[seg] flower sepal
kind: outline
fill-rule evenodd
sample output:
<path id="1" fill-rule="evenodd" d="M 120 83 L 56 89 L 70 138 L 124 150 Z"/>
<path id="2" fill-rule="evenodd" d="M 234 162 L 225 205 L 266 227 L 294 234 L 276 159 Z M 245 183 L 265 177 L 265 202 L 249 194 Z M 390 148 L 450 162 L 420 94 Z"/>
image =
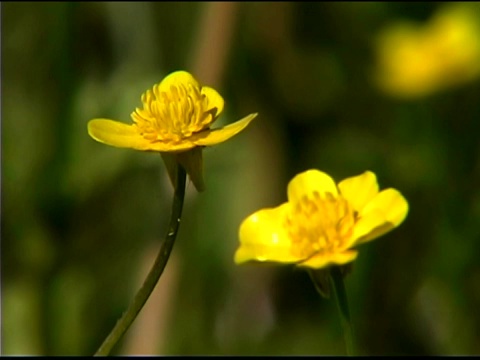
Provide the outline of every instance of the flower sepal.
<path id="1" fill-rule="evenodd" d="M 175 153 L 160 153 L 166 167 L 172 185 L 176 184 L 177 166 L 182 166 L 186 172 L 198 192 L 201 192 L 205 190 L 205 185 L 203 175 L 203 160 L 202 147 L 196 147 L 185 152 Z"/>

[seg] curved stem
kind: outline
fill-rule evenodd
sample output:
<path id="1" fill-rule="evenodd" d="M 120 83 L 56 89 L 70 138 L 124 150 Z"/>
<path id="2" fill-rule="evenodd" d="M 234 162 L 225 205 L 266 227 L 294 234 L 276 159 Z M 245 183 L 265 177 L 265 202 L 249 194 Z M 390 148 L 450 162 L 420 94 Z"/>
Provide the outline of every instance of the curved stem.
<path id="1" fill-rule="evenodd" d="M 186 173 L 182 166 L 177 165 L 177 174 L 171 214 L 169 226 L 166 235 L 156 259 L 143 284 L 126 311 L 118 321 L 115 326 L 97 351 L 94 356 L 107 356 L 115 345 L 116 345 L 133 322 L 153 291 L 167 263 L 175 241 L 179 227 L 184 201 L 186 177 Z"/>
<path id="2" fill-rule="evenodd" d="M 336 296 L 339 312 L 344 333 L 344 335 L 346 350 L 347 355 L 352 356 L 354 355 L 354 339 L 352 321 L 351 323 L 350 315 L 347 298 L 346 290 L 344 284 L 342 272 L 341 268 L 338 266 L 333 266 L 330 270 L 330 274 Z"/>

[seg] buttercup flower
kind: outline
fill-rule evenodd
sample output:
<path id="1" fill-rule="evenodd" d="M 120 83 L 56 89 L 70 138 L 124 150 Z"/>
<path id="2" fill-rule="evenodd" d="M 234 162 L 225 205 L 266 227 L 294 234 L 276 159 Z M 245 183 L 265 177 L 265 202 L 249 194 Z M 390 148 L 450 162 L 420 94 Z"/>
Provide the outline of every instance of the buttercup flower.
<path id="1" fill-rule="evenodd" d="M 480 7 L 476 4 L 460 3 L 444 5 L 424 26 L 405 21 L 392 24 L 381 33 L 376 44 L 378 66 L 375 79 L 380 87 L 389 94 L 400 97 L 418 97 L 423 96 L 476 79 L 480 76 L 480 22 L 478 16 Z"/>
<path id="2" fill-rule="evenodd" d="M 198 191 L 204 190 L 202 170 L 202 156 L 201 149 L 206 146 L 212 146 L 227 140 L 241 131 L 254 119 L 257 114 L 251 114 L 236 122 L 221 128 L 210 129 L 210 127 L 223 111 L 224 101 L 217 91 L 207 86 L 201 86 L 192 75 L 184 71 L 172 72 L 151 90 L 147 90 L 141 97 L 143 108 L 138 108 L 131 114 L 134 124 L 129 124 L 107 119 L 93 119 L 88 124 L 88 133 L 94 139 L 102 143 L 113 146 L 138 150 L 160 152 L 165 163 L 171 180 L 174 184 L 175 167 L 178 163 L 184 167 Z"/>
<path id="3" fill-rule="evenodd" d="M 286 263 L 293 263 L 299 266 L 318 269 L 333 265 L 342 265 L 352 261 L 359 255 L 356 246 L 379 237 L 401 224 L 408 213 L 408 203 L 397 190 L 390 188 L 379 192 L 375 174 L 369 171 L 357 176 L 343 180 L 337 186 L 331 177 L 325 173 L 317 170 L 309 170 L 295 176 L 288 185 L 288 201 L 275 208 L 262 209 L 247 217 L 242 223 L 239 230 L 240 245 L 235 254 L 235 262 L 238 264 L 250 261 Z"/>

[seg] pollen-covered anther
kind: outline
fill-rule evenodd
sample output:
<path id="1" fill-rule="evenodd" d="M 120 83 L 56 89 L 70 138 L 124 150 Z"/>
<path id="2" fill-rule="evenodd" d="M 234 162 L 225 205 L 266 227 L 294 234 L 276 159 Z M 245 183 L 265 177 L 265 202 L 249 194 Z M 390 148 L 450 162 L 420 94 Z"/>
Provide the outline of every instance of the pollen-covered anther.
<path id="1" fill-rule="evenodd" d="M 291 250 L 297 256 L 301 258 L 308 258 L 319 253 L 331 253 L 343 248 L 347 243 L 352 234 L 352 231 L 355 221 L 352 211 L 347 201 L 340 196 L 336 197 L 330 193 L 326 193 L 322 197 L 318 192 L 314 192 L 310 197 L 304 195 L 295 205 L 292 212 L 285 222 L 285 226 L 292 240 L 292 245 Z"/>
<path id="2" fill-rule="evenodd" d="M 178 84 L 169 86 L 168 91 L 160 91 L 159 85 L 155 85 L 152 90 L 147 90 L 142 96 L 143 109 L 138 108 L 131 114 L 139 133 L 147 140 L 154 142 L 155 141 L 172 142 L 177 143 L 197 132 L 207 129 L 214 119 L 211 109 L 208 109 L 208 104 L 206 96 L 200 93 L 200 89 L 189 84 Z"/>

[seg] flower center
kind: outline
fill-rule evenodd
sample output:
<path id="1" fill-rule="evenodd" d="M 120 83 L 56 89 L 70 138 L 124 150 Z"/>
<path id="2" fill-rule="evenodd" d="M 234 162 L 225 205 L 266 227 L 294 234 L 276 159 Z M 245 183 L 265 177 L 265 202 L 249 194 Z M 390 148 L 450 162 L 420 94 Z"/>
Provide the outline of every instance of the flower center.
<path id="1" fill-rule="evenodd" d="M 287 218 L 285 225 L 292 240 L 292 245 L 291 250 L 294 255 L 305 259 L 319 253 L 334 253 L 345 249 L 352 234 L 355 221 L 355 215 L 349 203 L 342 196 L 334 197 L 331 193 L 327 193 L 322 198 L 318 192 L 314 192 L 312 197 L 303 196 L 300 201 L 296 203 L 294 208 Z"/>
<path id="2" fill-rule="evenodd" d="M 205 95 L 201 93 L 201 89 L 191 84 L 179 84 L 177 85 L 171 85 L 169 91 L 160 91 L 159 86 L 155 85 L 152 90 L 147 90 L 142 96 L 143 109 L 137 108 L 131 115 L 139 132 L 144 138 L 153 142 L 160 141 L 177 143 L 200 131 L 207 129 L 215 119 L 217 108 L 208 109 L 208 99 Z"/>

